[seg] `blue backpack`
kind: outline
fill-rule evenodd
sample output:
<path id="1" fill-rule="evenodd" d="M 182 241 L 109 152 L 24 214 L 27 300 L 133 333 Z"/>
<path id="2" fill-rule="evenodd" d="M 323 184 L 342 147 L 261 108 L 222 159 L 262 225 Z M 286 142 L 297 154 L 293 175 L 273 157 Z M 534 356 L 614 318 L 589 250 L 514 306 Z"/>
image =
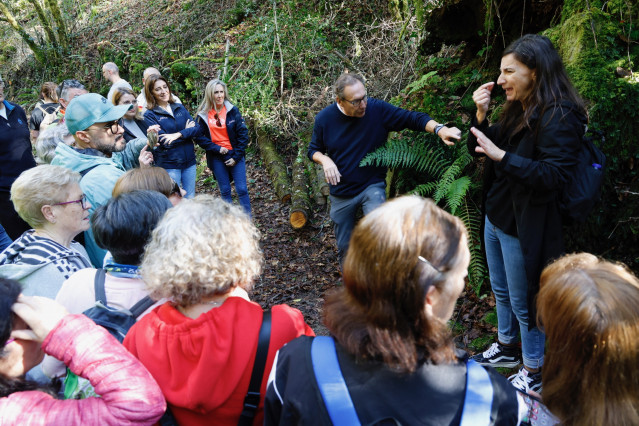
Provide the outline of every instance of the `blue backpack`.
<path id="1" fill-rule="evenodd" d="M 311 357 L 314 371 L 321 394 L 333 425 L 338 426 L 357 426 L 361 425 L 340 368 L 333 337 L 319 336 L 314 338 L 311 347 Z M 469 359 L 467 363 L 467 372 L 466 391 L 460 426 L 466 426 L 489 425 L 491 413 L 493 396 L 493 388 L 487 371 L 477 363 Z"/>

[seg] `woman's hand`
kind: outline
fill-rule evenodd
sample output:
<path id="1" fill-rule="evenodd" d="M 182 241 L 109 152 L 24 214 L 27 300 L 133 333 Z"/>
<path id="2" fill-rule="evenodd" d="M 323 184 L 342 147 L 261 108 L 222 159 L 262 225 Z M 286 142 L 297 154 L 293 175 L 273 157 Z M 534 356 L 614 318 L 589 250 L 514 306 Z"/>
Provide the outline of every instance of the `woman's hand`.
<path id="1" fill-rule="evenodd" d="M 36 296 L 28 296 L 20 295 L 15 303 L 12 307 L 13 312 L 23 320 L 30 328 L 30 330 L 16 330 L 12 331 L 11 336 L 16 339 L 37 341 L 41 343 L 48 335 L 68 313 L 64 307 L 52 299 Z"/>
<path id="2" fill-rule="evenodd" d="M 180 132 L 176 132 L 176 133 L 160 135 L 160 140 L 164 143 L 170 144 L 174 141 L 182 137 L 182 135 Z"/>
<path id="3" fill-rule="evenodd" d="M 220 147 L 220 154 L 225 155 L 223 154 L 227 154 L 229 150 L 228 149 L 224 147 Z"/>
<path id="4" fill-rule="evenodd" d="M 500 162 L 505 155 L 505 151 L 496 146 L 486 135 L 474 127 L 472 126 L 470 130 L 476 138 L 478 145 L 474 150 L 478 153 L 483 153 L 492 160 L 496 162 Z"/>
<path id="5" fill-rule="evenodd" d="M 439 130 L 438 135 L 446 145 L 454 145 L 456 141 L 461 138 L 461 131 L 455 127 L 451 128 L 444 126 Z"/>
<path id="6" fill-rule="evenodd" d="M 236 163 L 236 161 L 235 160 L 231 158 L 231 159 L 226 160 L 225 163 L 226 166 L 231 167 L 235 165 Z"/>
<path id="7" fill-rule="evenodd" d="M 160 125 L 159 124 L 155 124 L 150 126 L 147 128 L 147 136 L 148 134 L 149 133 L 154 133 L 158 134 L 161 129 Z"/>
<path id="8" fill-rule="evenodd" d="M 185 129 L 191 128 L 195 126 L 195 122 L 192 120 L 187 120 L 186 126 Z"/>
<path id="9" fill-rule="evenodd" d="M 474 92 L 472 97 L 477 109 L 476 116 L 478 123 L 482 123 L 485 118 L 490 105 L 491 97 L 491 93 L 493 88 L 495 84 L 494 82 L 490 82 L 482 85 Z"/>

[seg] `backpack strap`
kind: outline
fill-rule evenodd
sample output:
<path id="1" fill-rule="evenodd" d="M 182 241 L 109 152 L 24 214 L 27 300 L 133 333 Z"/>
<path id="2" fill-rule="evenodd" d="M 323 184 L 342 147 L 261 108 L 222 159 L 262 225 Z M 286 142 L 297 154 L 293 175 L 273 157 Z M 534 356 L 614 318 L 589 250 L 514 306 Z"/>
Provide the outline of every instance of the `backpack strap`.
<path id="1" fill-rule="evenodd" d="M 493 395 L 493 386 L 487 371 L 472 359 L 468 359 L 467 364 L 467 371 L 466 390 L 460 426 L 488 425 L 491 424 L 490 418 L 492 409 Z"/>
<path id="2" fill-rule="evenodd" d="M 271 332 L 271 310 L 266 310 L 263 314 L 262 324 L 259 332 L 258 345 L 249 386 L 248 391 L 245 397 L 242 412 L 238 422 L 238 426 L 248 426 L 252 425 L 255 416 L 260 402 L 260 390 L 267 358 Z"/>
<path id="3" fill-rule="evenodd" d="M 106 271 L 100 267 L 96 272 L 94 281 L 95 297 L 95 301 L 101 303 L 106 306 L 107 304 L 107 300 L 105 290 L 105 279 Z"/>
<path id="4" fill-rule="evenodd" d="M 346 384 L 340 368 L 334 341 L 333 337 L 322 336 L 318 336 L 313 339 L 311 347 L 311 358 L 317 383 L 325 405 L 332 423 L 336 426 L 349 425 L 360 425 L 360 423 Z"/>
<path id="5" fill-rule="evenodd" d="M 147 295 L 130 308 L 131 315 L 136 319 L 144 312 L 156 302 Z"/>

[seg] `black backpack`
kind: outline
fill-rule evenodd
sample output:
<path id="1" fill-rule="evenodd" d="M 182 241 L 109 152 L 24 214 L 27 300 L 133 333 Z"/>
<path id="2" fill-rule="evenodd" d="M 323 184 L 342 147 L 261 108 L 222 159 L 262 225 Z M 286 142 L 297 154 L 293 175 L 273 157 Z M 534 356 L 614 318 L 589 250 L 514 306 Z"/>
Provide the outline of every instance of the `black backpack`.
<path id="1" fill-rule="evenodd" d="M 574 222 L 583 223 L 601 197 L 601 190 L 606 164 L 606 157 L 603 153 L 594 143 L 595 138 L 600 139 L 602 147 L 605 141 L 605 137 L 601 131 L 590 132 L 595 136 L 587 136 L 588 130 L 586 126 L 582 142 L 582 146 L 578 154 L 577 163 L 569 173 L 569 178 L 565 185 L 560 198 L 560 209 L 565 222 L 569 223 Z"/>
<path id="2" fill-rule="evenodd" d="M 129 329 L 135 324 L 138 317 L 156 302 L 148 296 L 146 296 L 136 303 L 129 311 L 125 310 L 120 310 L 109 307 L 107 303 L 105 289 L 105 275 L 106 273 L 104 269 L 97 269 L 94 282 L 96 304 L 82 313 L 104 328 L 119 341 L 122 342 Z"/>

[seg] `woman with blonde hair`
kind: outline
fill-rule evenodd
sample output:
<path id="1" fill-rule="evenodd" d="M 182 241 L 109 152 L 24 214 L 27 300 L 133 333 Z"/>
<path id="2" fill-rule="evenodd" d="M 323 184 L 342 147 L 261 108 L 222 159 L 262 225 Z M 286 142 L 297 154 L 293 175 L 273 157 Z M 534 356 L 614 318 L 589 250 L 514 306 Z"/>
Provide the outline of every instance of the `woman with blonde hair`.
<path id="1" fill-rule="evenodd" d="M 173 414 L 180 425 L 236 425 L 243 410 L 243 403 L 249 387 L 264 312 L 258 304 L 250 301 L 247 293 L 260 273 L 263 257 L 259 247 L 259 232 L 240 208 L 209 195 L 200 195 L 191 200 L 186 200 L 168 211 L 153 232 L 143 258 L 140 271 L 153 299 L 166 298 L 171 300 L 145 316 L 130 329 L 123 344 L 147 367 L 162 389 Z M 278 305 L 271 308 L 271 333 L 263 375 L 258 378 L 260 392 L 254 424 L 261 424 L 266 381 L 277 350 L 295 337 L 314 334 L 299 311 L 286 305 Z"/>
<path id="2" fill-rule="evenodd" d="M 548 408 L 566 425 L 638 425 L 639 420 L 639 280 L 623 265 L 609 262 L 586 253 L 564 256 L 547 267 L 541 275 L 540 290 L 537 301 L 538 317 L 545 330 L 547 340 L 546 359 L 543 372 L 543 399 Z"/>
<path id="3" fill-rule="evenodd" d="M 239 109 L 229 101 L 227 85 L 219 79 L 215 79 L 208 82 L 205 91 L 205 96 L 197 112 L 197 120 L 200 130 L 199 139 L 204 143 L 212 143 L 212 149 L 207 149 L 206 155 L 208 167 L 213 171 L 219 187 L 222 199 L 232 203 L 231 190 L 231 182 L 234 182 L 239 202 L 247 214 L 251 215 L 251 207 L 247 186 L 245 156 L 245 150 L 249 141 L 248 130 Z"/>
<path id="4" fill-rule="evenodd" d="M 80 177 L 78 173 L 61 166 L 42 165 L 23 172 L 15 181 L 11 188 L 11 199 L 20 217 L 32 227 L 11 244 L 0 256 L 0 277 L 14 279 L 21 282 L 24 294 L 43 296 L 53 299 L 66 279 L 78 270 L 91 267 L 86 250 L 78 243 L 73 240 L 75 236 L 89 228 L 89 209 L 91 205 L 86 199 L 79 184 Z"/>
<path id="5" fill-rule="evenodd" d="M 281 349 L 270 377 L 265 408 L 265 425 L 328 424 L 333 420 L 330 401 L 336 387 L 325 397 L 322 376 L 331 376 L 331 384 L 337 383 L 332 377 L 341 373 L 346 392 L 333 397 L 340 400 L 340 408 L 349 405 L 354 417 L 348 424 L 457 425 L 464 417 L 464 407 L 471 398 L 467 392 L 488 395 L 481 406 L 487 412 L 485 418 L 468 424 L 518 424 L 523 403 L 507 380 L 492 369 L 469 365 L 467 355 L 455 347 L 446 322 L 451 318 L 457 299 L 464 288 L 470 256 L 467 246 L 467 233 L 461 220 L 441 210 L 430 200 L 412 196 L 398 198 L 381 205 L 363 218 L 354 229 L 343 267 L 344 285 L 325 298 L 324 322 L 334 339 L 333 350 L 316 352 L 316 344 L 327 338 L 298 338 Z M 471 368 L 485 379 L 482 383 L 466 384 Z M 332 368 L 315 368 L 332 354 L 337 360 Z"/>

